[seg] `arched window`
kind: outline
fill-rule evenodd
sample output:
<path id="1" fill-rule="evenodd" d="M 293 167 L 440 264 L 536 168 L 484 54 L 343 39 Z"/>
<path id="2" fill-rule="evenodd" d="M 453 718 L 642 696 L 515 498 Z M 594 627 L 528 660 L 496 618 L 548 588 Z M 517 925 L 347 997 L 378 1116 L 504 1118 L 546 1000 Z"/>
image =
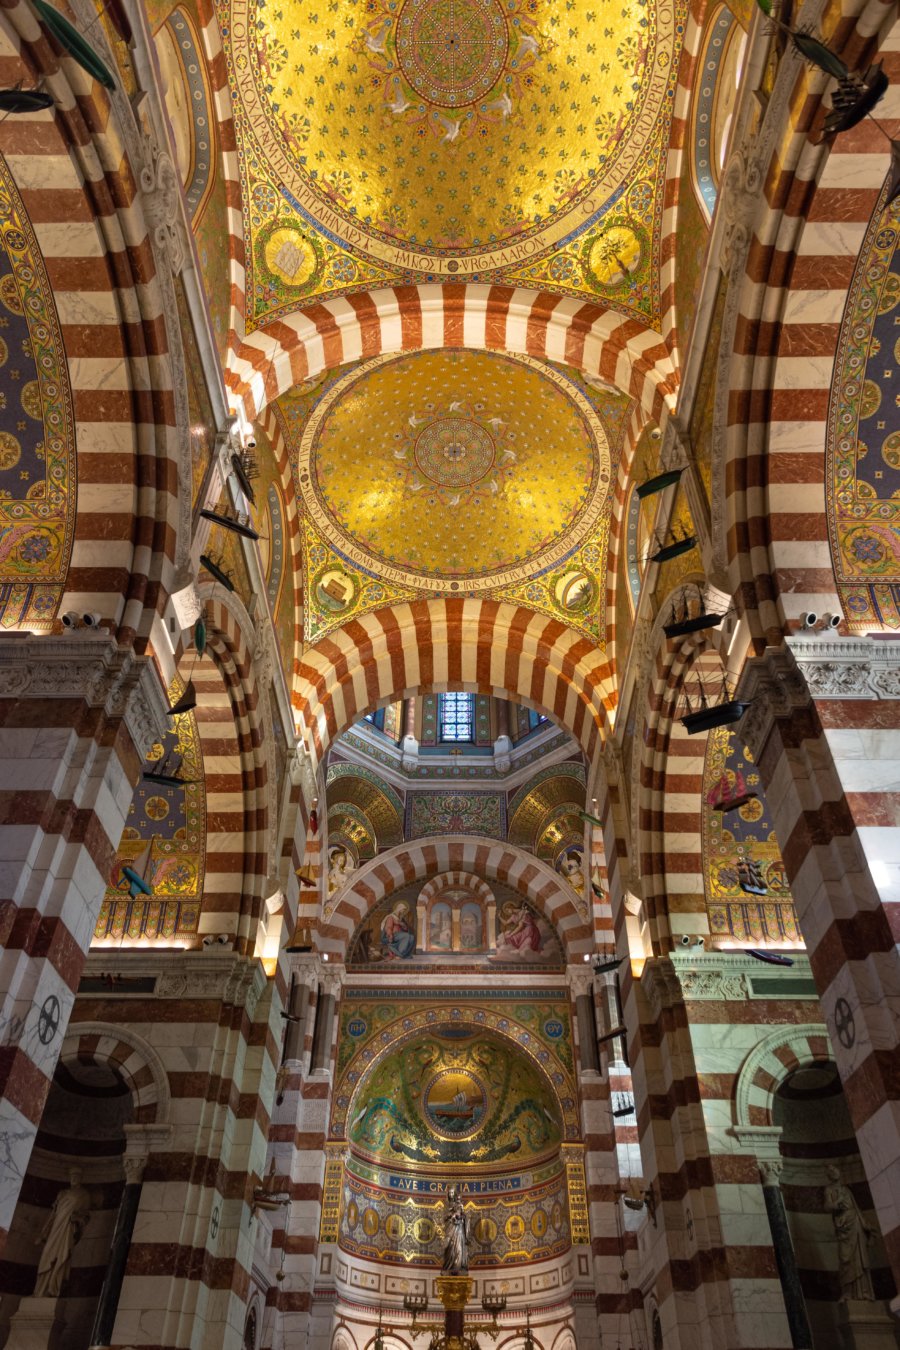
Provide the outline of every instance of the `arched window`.
<path id="1" fill-rule="evenodd" d="M 693 185 L 707 220 L 712 218 L 725 156 L 746 43 L 746 35 L 727 5 L 721 5 L 714 13 L 707 27 L 700 68 L 701 77 L 693 105 L 691 125 Z"/>
<path id="2" fill-rule="evenodd" d="M 471 743 L 473 739 L 474 707 L 474 695 L 465 693 L 448 693 L 440 696 L 439 705 L 439 740 L 443 743 Z"/>

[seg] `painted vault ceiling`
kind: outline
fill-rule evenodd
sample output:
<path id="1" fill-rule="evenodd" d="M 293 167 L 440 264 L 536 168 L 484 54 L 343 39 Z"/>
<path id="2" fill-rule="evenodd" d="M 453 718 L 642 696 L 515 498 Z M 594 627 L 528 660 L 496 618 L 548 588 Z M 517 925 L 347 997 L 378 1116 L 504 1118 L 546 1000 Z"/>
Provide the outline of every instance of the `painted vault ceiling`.
<path id="1" fill-rule="evenodd" d="M 511 281 L 598 299 L 656 324 L 658 314 L 658 239 L 672 97 L 683 24 L 682 5 L 641 0 L 304 0 L 222 0 L 218 8 L 234 109 L 248 262 L 246 331 L 322 297 L 406 281 L 444 280 Z"/>
<path id="2" fill-rule="evenodd" d="M 548 362 L 484 352 L 441 350 L 367 360 L 281 398 L 279 414 L 292 462 L 303 519 L 305 640 L 314 640 L 361 612 L 414 597 L 479 593 L 530 605 L 603 642 L 606 559 L 611 497 L 629 401 Z"/>

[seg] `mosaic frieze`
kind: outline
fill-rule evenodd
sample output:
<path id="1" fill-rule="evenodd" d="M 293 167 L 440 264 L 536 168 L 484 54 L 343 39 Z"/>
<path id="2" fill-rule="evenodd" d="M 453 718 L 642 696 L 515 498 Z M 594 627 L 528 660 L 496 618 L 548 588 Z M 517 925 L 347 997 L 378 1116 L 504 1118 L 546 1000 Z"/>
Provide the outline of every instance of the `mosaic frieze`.
<path id="1" fill-rule="evenodd" d="M 877 209 L 867 232 L 848 297 L 838 346 L 828 425 L 828 519 L 832 557 L 845 616 L 852 632 L 900 628 L 900 405 L 896 388 L 900 345 L 900 201 L 885 210 Z"/>
<path id="2" fill-rule="evenodd" d="M 404 832 L 407 841 L 449 834 L 479 835 L 495 839 L 506 838 L 506 801 L 502 793 L 476 790 L 454 789 L 450 791 L 429 791 L 411 790 L 406 794 Z"/>
<path id="3" fill-rule="evenodd" d="M 359 1176 L 355 1159 L 345 1170 L 338 1243 L 345 1252 L 372 1260 L 440 1268 L 443 1254 L 444 1182 L 387 1174 L 376 1184 Z M 530 1177 L 510 1176 L 482 1182 L 457 1176 L 470 1225 L 469 1262 L 472 1269 L 543 1261 L 566 1253 L 572 1242 L 564 1172 L 558 1174 L 542 1185 L 529 1185 Z"/>
<path id="4" fill-rule="evenodd" d="M 76 501 L 74 419 L 65 353 L 52 291 L 36 239 L 5 161 L 0 158 L 0 628 L 46 631 L 51 627 L 61 598 L 72 545 Z"/>
<path id="5" fill-rule="evenodd" d="M 715 939 L 760 945 L 801 942 L 787 877 L 757 769 L 739 735 L 725 726 L 710 733 L 704 767 L 702 821 L 702 846 L 705 884 L 710 930 Z M 723 812 L 716 806 L 741 803 Z"/>

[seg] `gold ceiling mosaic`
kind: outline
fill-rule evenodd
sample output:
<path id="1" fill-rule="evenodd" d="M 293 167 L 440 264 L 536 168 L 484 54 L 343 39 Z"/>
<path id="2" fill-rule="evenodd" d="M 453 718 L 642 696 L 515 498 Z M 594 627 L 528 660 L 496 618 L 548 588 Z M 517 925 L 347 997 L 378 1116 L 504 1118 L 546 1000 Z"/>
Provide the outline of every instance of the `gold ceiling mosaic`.
<path id="1" fill-rule="evenodd" d="M 480 594 L 518 601 L 556 617 L 602 641 L 606 551 L 611 493 L 629 401 L 624 396 L 592 387 L 574 372 L 531 358 L 481 352 L 440 350 L 371 359 L 281 398 L 278 411 L 290 450 L 303 517 L 305 639 L 311 642 L 365 610 L 419 597 Z"/>
<path id="2" fill-rule="evenodd" d="M 658 307 L 656 256 L 672 95 L 684 21 L 683 4 L 645 0 L 311 0 L 222 0 L 218 8 L 234 109 L 248 251 L 248 330 L 317 298 L 404 280 L 528 281 L 569 293 L 592 295 L 655 323 Z"/>

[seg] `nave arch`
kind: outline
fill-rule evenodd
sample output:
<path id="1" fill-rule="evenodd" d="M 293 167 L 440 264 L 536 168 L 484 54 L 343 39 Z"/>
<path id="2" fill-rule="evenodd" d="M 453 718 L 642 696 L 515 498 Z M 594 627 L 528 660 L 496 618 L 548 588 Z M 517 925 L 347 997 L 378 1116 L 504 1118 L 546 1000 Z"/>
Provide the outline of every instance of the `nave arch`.
<path id="1" fill-rule="evenodd" d="M 582 961 L 593 945 L 591 929 L 574 904 L 571 889 L 547 863 L 508 843 L 474 837 L 448 835 L 437 838 L 404 843 L 373 858 L 353 874 L 347 886 L 332 898 L 326 923 L 318 930 L 317 949 L 346 962 L 350 941 L 364 917 L 384 899 L 414 882 L 425 884 L 444 874 L 470 873 L 474 877 L 503 883 L 525 897 L 558 932 L 568 961 Z"/>

